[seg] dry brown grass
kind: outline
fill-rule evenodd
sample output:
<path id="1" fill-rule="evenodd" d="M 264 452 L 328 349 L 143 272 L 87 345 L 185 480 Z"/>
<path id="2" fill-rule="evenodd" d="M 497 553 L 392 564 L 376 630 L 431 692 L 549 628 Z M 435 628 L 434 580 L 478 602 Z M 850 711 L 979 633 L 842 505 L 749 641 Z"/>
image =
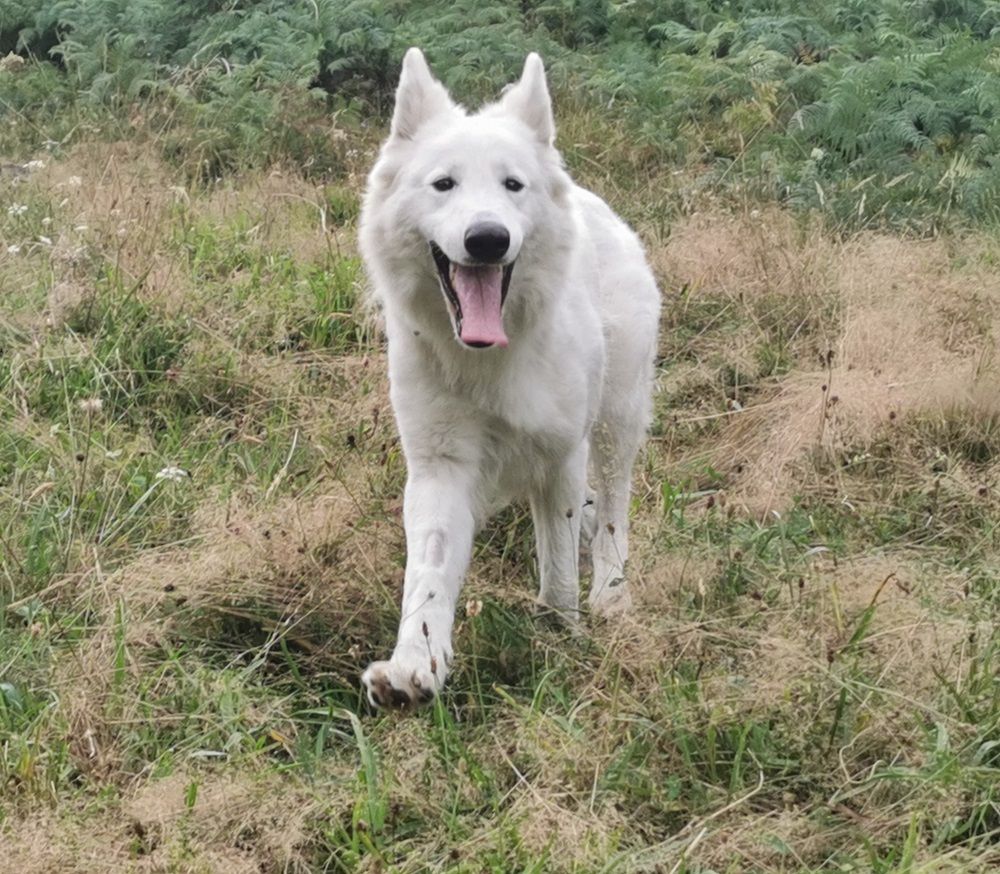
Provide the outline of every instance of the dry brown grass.
<path id="1" fill-rule="evenodd" d="M 95 807 L 40 813 L 7 824 L 8 836 L 3 845 L 9 870 L 37 874 L 64 871 L 74 874 L 106 874 L 128 871 L 136 874 L 182 870 L 212 871 L 221 874 L 251 874 L 262 870 L 311 871 L 308 856 L 301 853 L 307 841 L 309 819 L 332 807 L 350 805 L 350 794 L 346 791 L 338 798 L 328 789 L 327 796 L 320 800 L 311 789 L 292 778 L 279 779 L 245 774 L 208 775 L 194 771 L 174 775 L 128 790 L 120 805 L 105 810 Z M 328 774 L 331 788 L 339 781 L 349 786 L 352 774 L 347 770 Z"/>
<path id="2" fill-rule="evenodd" d="M 995 340 L 1000 323 L 1000 294 L 988 261 L 974 257 L 982 243 L 974 239 L 958 247 L 966 264 L 956 269 L 956 242 L 942 239 L 927 241 L 868 234 L 840 242 L 786 213 L 769 210 L 763 215 L 697 217 L 681 226 L 654 259 L 668 289 L 686 284 L 689 294 L 666 315 L 667 321 L 684 322 L 686 309 L 706 297 L 722 302 L 718 316 L 679 349 L 667 330 L 665 353 L 694 360 L 667 375 L 669 393 L 691 399 L 688 408 L 668 410 L 670 420 L 684 423 L 722 420 L 710 451 L 695 445 L 690 456 L 704 459 L 729 475 L 728 496 L 759 517 L 784 505 L 803 486 L 801 462 L 810 452 L 862 452 L 876 437 L 905 428 L 909 417 L 971 412 L 977 417 L 991 414 L 996 380 Z M 710 382 L 721 364 L 753 376 L 755 353 L 768 341 L 767 323 L 776 319 L 784 324 L 792 366 L 788 374 L 763 380 L 751 398 L 733 397 L 740 407 L 719 410 L 721 390 Z M 732 328 L 719 330 L 719 322 L 733 322 Z"/>
<path id="3" fill-rule="evenodd" d="M 682 858 L 706 871 L 821 871 L 831 858 L 858 860 L 861 843 L 896 847 L 914 814 L 943 820 L 967 810 L 962 794 L 874 780 L 880 766 L 920 769 L 928 763 L 927 731 L 939 721 L 956 738 L 973 737 L 975 727 L 949 709 L 942 682 L 961 686 L 990 632 L 969 571 L 946 545 L 869 538 L 860 511 L 920 499 L 971 545 L 981 566 L 997 559 L 989 528 L 961 529 L 990 513 L 999 461 L 991 460 L 988 427 L 998 416 L 993 355 L 1000 305 L 985 239 L 910 240 L 873 234 L 837 240 L 816 225 L 773 209 L 738 216 L 721 210 L 680 220 L 650 254 L 663 281 L 665 307 L 657 414 L 661 426 L 637 470 L 631 563 L 638 608 L 615 624 L 596 624 L 579 640 L 531 619 L 534 571 L 524 519 L 485 532 L 464 595 L 489 606 L 479 618 L 458 611 L 459 672 L 444 715 L 366 721 L 384 795 L 408 855 L 383 864 L 365 854 L 370 870 L 422 871 L 453 862 L 471 869 L 515 835 L 521 862 L 547 854 L 546 870 L 677 871 Z M 352 231 L 324 219 L 326 190 L 286 172 L 258 174 L 202 192 L 177 186 L 177 174 L 135 146 L 84 146 L 25 185 L 60 208 L 64 230 L 47 259 L 28 259 L 22 291 L 50 270 L 42 309 L 22 322 L 37 338 L 57 329 L 94 291 L 94 258 L 116 266 L 159 313 L 188 315 L 198 326 L 175 382 L 194 397 L 219 359 L 243 392 L 237 408 L 192 421 L 185 445 L 280 446 L 279 465 L 218 475 L 215 453 L 197 470 L 185 537 L 104 556 L 94 543 L 78 544 L 73 572 L 57 577 L 39 598 L 86 628 L 70 646 L 54 643 L 45 669 L 57 716 L 38 731 L 39 745 L 65 743 L 71 769 L 83 787 L 19 793 L 0 829 L 0 847 L 12 871 L 307 871 L 329 848 L 331 822 L 347 830 L 366 791 L 350 732 L 323 746 L 308 775 L 298 743 L 312 728 L 300 713 L 352 695 L 360 667 L 390 644 L 402 575 L 401 461 L 393 433 L 382 350 L 274 349 L 284 327 L 265 281 L 261 299 L 235 305 L 224 292 L 241 274 L 198 280 L 177 237 L 197 224 L 222 239 L 235 227 L 253 250 L 315 264 L 352 251 Z M 791 766 L 746 763 L 745 780 L 713 775 L 698 751 L 709 731 L 738 731 L 757 730 Z M 842 511 L 843 542 L 793 538 L 771 553 L 753 538 L 792 516 L 796 501 Z M 221 716 L 218 702 L 236 694 L 239 729 L 267 744 L 213 765 L 190 757 Z M 29 407 L 19 386 L 19 410 L 6 421 L 9 434 L 76 469 L 59 430 Z M 196 686 L 191 733 L 151 756 L 144 733 L 188 718 L 168 694 Z M 987 871 L 989 857 L 957 847 L 915 855 L 925 871 Z M 121 475 L 114 455 L 90 460 L 86 483 L 105 488 Z M 678 487 L 683 515 L 664 513 L 662 484 Z M 827 729 L 844 688 L 851 689 L 840 734 Z M 156 452 L 155 434 L 129 436 L 135 455 Z M 980 462 L 961 455 L 962 444 L 989 443 Z M 69 356 L 82 342 L 46 345 L 45 355 Z M 871 604 L 876 605 L 861 641 L 850 643 Z M 748 576 L 730 592 L 723 583 L 735 568 Z M 280 465 L 294 440 L 309 453 Z M 37 482 L 28 481 L 18 499 L 29 509 Z M 0 253 L 3 275 L 24 265 Z M 257 658 L 261 673 L 240 672 Z"/>
<path id="4" fill-rule="evenodd" d="M 75 147 L 59 161 L 50 162 L 17 187 L 21 198 L 43 198 L 62 218 L 57 236 L 53 238 L 51 264 L 56 274 L 51 287 L 48 316 L 58 321 L 68 308 L 92 291 L 85 281 L 96 258 L 118 270 L 127 283 L 140 283 L 143 294 L 170 309 L 190 310 L 193 304 L 201 310 L 201 301 L 175 237 L 182 226 L 200 222 L 215 228 L 238 222 L 248 242 L 264 250 L 285 253 L 304 263 L 321 261 L 331 255 L 352 255 L 353 239 L 332 216 L 323 185 L 279 169 L 241 179 L 236 185 L 227 179 L 205 192 L 190 188 L 154 149 L 134 141 L 109 143 L 86 142 Z M 361 188 L 364 167 L 371 147 L 363 144 L 337 191 L 347 201 Z M 17 284 L 25 287 L 45 281 L 47 260 L 16 263 Z M 0 253 L 0 269 L 5 258 L 13 269 L 12 260 Z"/>

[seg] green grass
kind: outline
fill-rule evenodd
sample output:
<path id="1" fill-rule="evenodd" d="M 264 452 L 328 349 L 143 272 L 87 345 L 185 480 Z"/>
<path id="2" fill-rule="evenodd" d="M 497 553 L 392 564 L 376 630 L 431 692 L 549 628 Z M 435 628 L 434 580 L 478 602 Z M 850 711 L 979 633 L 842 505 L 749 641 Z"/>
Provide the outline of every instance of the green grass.
<path id="1" fill-rule="evenodd" d="M 626 619 L 573 636 L 533 612 L 534 571 L 530 519 L 523 506 L 506 510 L 480 535 L 456 630 L 457 669 L 436 705 L 409 717 L 369 713 L 357 688 L 360 669 L 392 647 L 404 557 L 399 509 L 405 470 L 388 405 L 383 346 L 361 302 L 362 275 L 353 244 L 360 172 L 332 179 L 245 170 L 206 186 L 147 144 L 90 144 L 56 153 L 26 180 L 0 182 L 23 211 L 1 215 L 0 417 L 0 851 L 16 871 L 453 871 L 884 872 L 991 871 L 997 864 L 1000 703 L 995 685 L 998 543 L 994 493 L 1000 446 L 993 403 L 971 391 L 943 405 L 892 395 L 894 418 L 868 411 L 852 378 L 887 365 L 874 337 L 863 368 L 826 355 L 872 321 L 854 287 L 886 257 L 880 235 L 841 240 L 811 222 L 731 207 L 691 218 L 678 191 L 645 181 L 643 145 L 627 151 L 620 131 L 587 141 L 597 121 L 585 108 L 566 119 L 570 163 L 580 177 L 626 210 L 645 235 L 666 295 L 654 435 L 636 471 L 632 565 L 639 607 Z M 996 264 L 995 240 L 951 237 L 925 269 L 926 245 L 897 239 L 898 273 L 937 301 L 979 282 Z M 980 355 L 987 375 L 997 302 L 986 291 L 974 314 L 928 312 L 915 369 L 927 378 Z M 782 492 L 770 503 L 754 476 L 782 451 Z M 359 172 L 371 158 L 370 133 L 349 142 Z M 782 442 L 806 421 L 801 443 Z"/>

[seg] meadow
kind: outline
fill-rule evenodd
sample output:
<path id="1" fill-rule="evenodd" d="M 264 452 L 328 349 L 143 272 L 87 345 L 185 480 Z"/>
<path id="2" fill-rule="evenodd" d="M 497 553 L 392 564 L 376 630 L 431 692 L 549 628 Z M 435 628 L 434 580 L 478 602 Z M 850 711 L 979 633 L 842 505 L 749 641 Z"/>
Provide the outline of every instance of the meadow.
<path id="1" fill-rule="evenodd" d="M 1000 397 L 998 393 L 1000 140 L 995 3 L 716 2 L 334 3 L 7 2 L 1 5 L 0 138 L 0 869 L 21 872 L 562 872 L 975 874 L 1000 868 L 1000 494 Z M 383 341 L 354 243 L 359 197 L 385 127 L 397 61 L 407 44 L 422 44 L 445 81 L 472 104 L 515 76 L 526 50 L 541 49 L 551 70 L 562 154 L 575 178 L 603 196 L 640 231 L 664 294 L 653 429 L 635 471 L 631 568 L 635 611 L 573 637 L 535 612 L 536 572 L 528 508 L 510 507 L 479 536 L 457 623 L 455 670 L 441 699 L 416 714 L 373 713 L 359 694 L 359 672 L 393 643 L 405 557 L 400 512 L 405 470 L 388 402 Z"/>

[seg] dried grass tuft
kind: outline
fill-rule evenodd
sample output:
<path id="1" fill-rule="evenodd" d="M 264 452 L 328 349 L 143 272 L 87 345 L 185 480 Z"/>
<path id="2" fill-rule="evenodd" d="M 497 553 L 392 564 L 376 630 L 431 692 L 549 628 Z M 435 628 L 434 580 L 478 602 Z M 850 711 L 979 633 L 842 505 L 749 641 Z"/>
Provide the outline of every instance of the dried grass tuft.
<path id="1" fill-rule="evenodd" d="M 785 505 L 803 486 L 802 462 L 810 453 L 839 454 L 859 451 L 916 416 L 951 415 L 968 409 L 995 416 L 997 365 L 994 349 L 1000 323 L 1000 292 L 986 263 L 971 262 L 956 270 L 949 241 L 924 241 L 870 234 L 843 242 L 801 227 L 793 217 L 775 212 L 765 217 L 697 217 L 678 229 L 659 257 L 660 270 L 674 281 L 688 284 L 690 299 L 711 295 L 740 316 L 732 331 L 710 325 L 682 351 L 711 373 L 721 364 L 752 373 L 754 352 L 762 344 L 762 326 L 770 317 L 788 318 L 781 308 L 795 305 L 786 335 L 800 334 L 790 343 L 795 369 L 785 376 L 760 380 L 757 392 L 713 416 L 723 422 L 708 451 L 700 444 L 688 454 L 722 470 L 730 477 L 729 497 L 758 518 Z M 676 421 L 705 414 L 704 407 L 693 405 L 690 411 L 667 411 Z M 680 369 L 692 379 L 691 364 Z M 763 299 L 765 310 L 754 307 Z"/>

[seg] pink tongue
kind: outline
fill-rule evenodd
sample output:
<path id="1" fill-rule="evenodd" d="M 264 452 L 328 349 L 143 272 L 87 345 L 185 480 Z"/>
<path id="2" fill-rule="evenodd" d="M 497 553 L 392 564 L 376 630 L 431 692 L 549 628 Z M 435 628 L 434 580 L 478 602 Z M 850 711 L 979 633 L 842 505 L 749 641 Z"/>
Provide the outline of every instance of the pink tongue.
<path id="1" fill-rule="evenodd" d="M 456 265 L 451 281 L 460 303 L 462 314 L 460 337 L 463 342 L 471 344 L 496 345 L 505 348 L 508 344 L 508 339 L 503 329 L 501 312 L 503 267 L 496 265 L 491 265 L 472 267 Z"/>

